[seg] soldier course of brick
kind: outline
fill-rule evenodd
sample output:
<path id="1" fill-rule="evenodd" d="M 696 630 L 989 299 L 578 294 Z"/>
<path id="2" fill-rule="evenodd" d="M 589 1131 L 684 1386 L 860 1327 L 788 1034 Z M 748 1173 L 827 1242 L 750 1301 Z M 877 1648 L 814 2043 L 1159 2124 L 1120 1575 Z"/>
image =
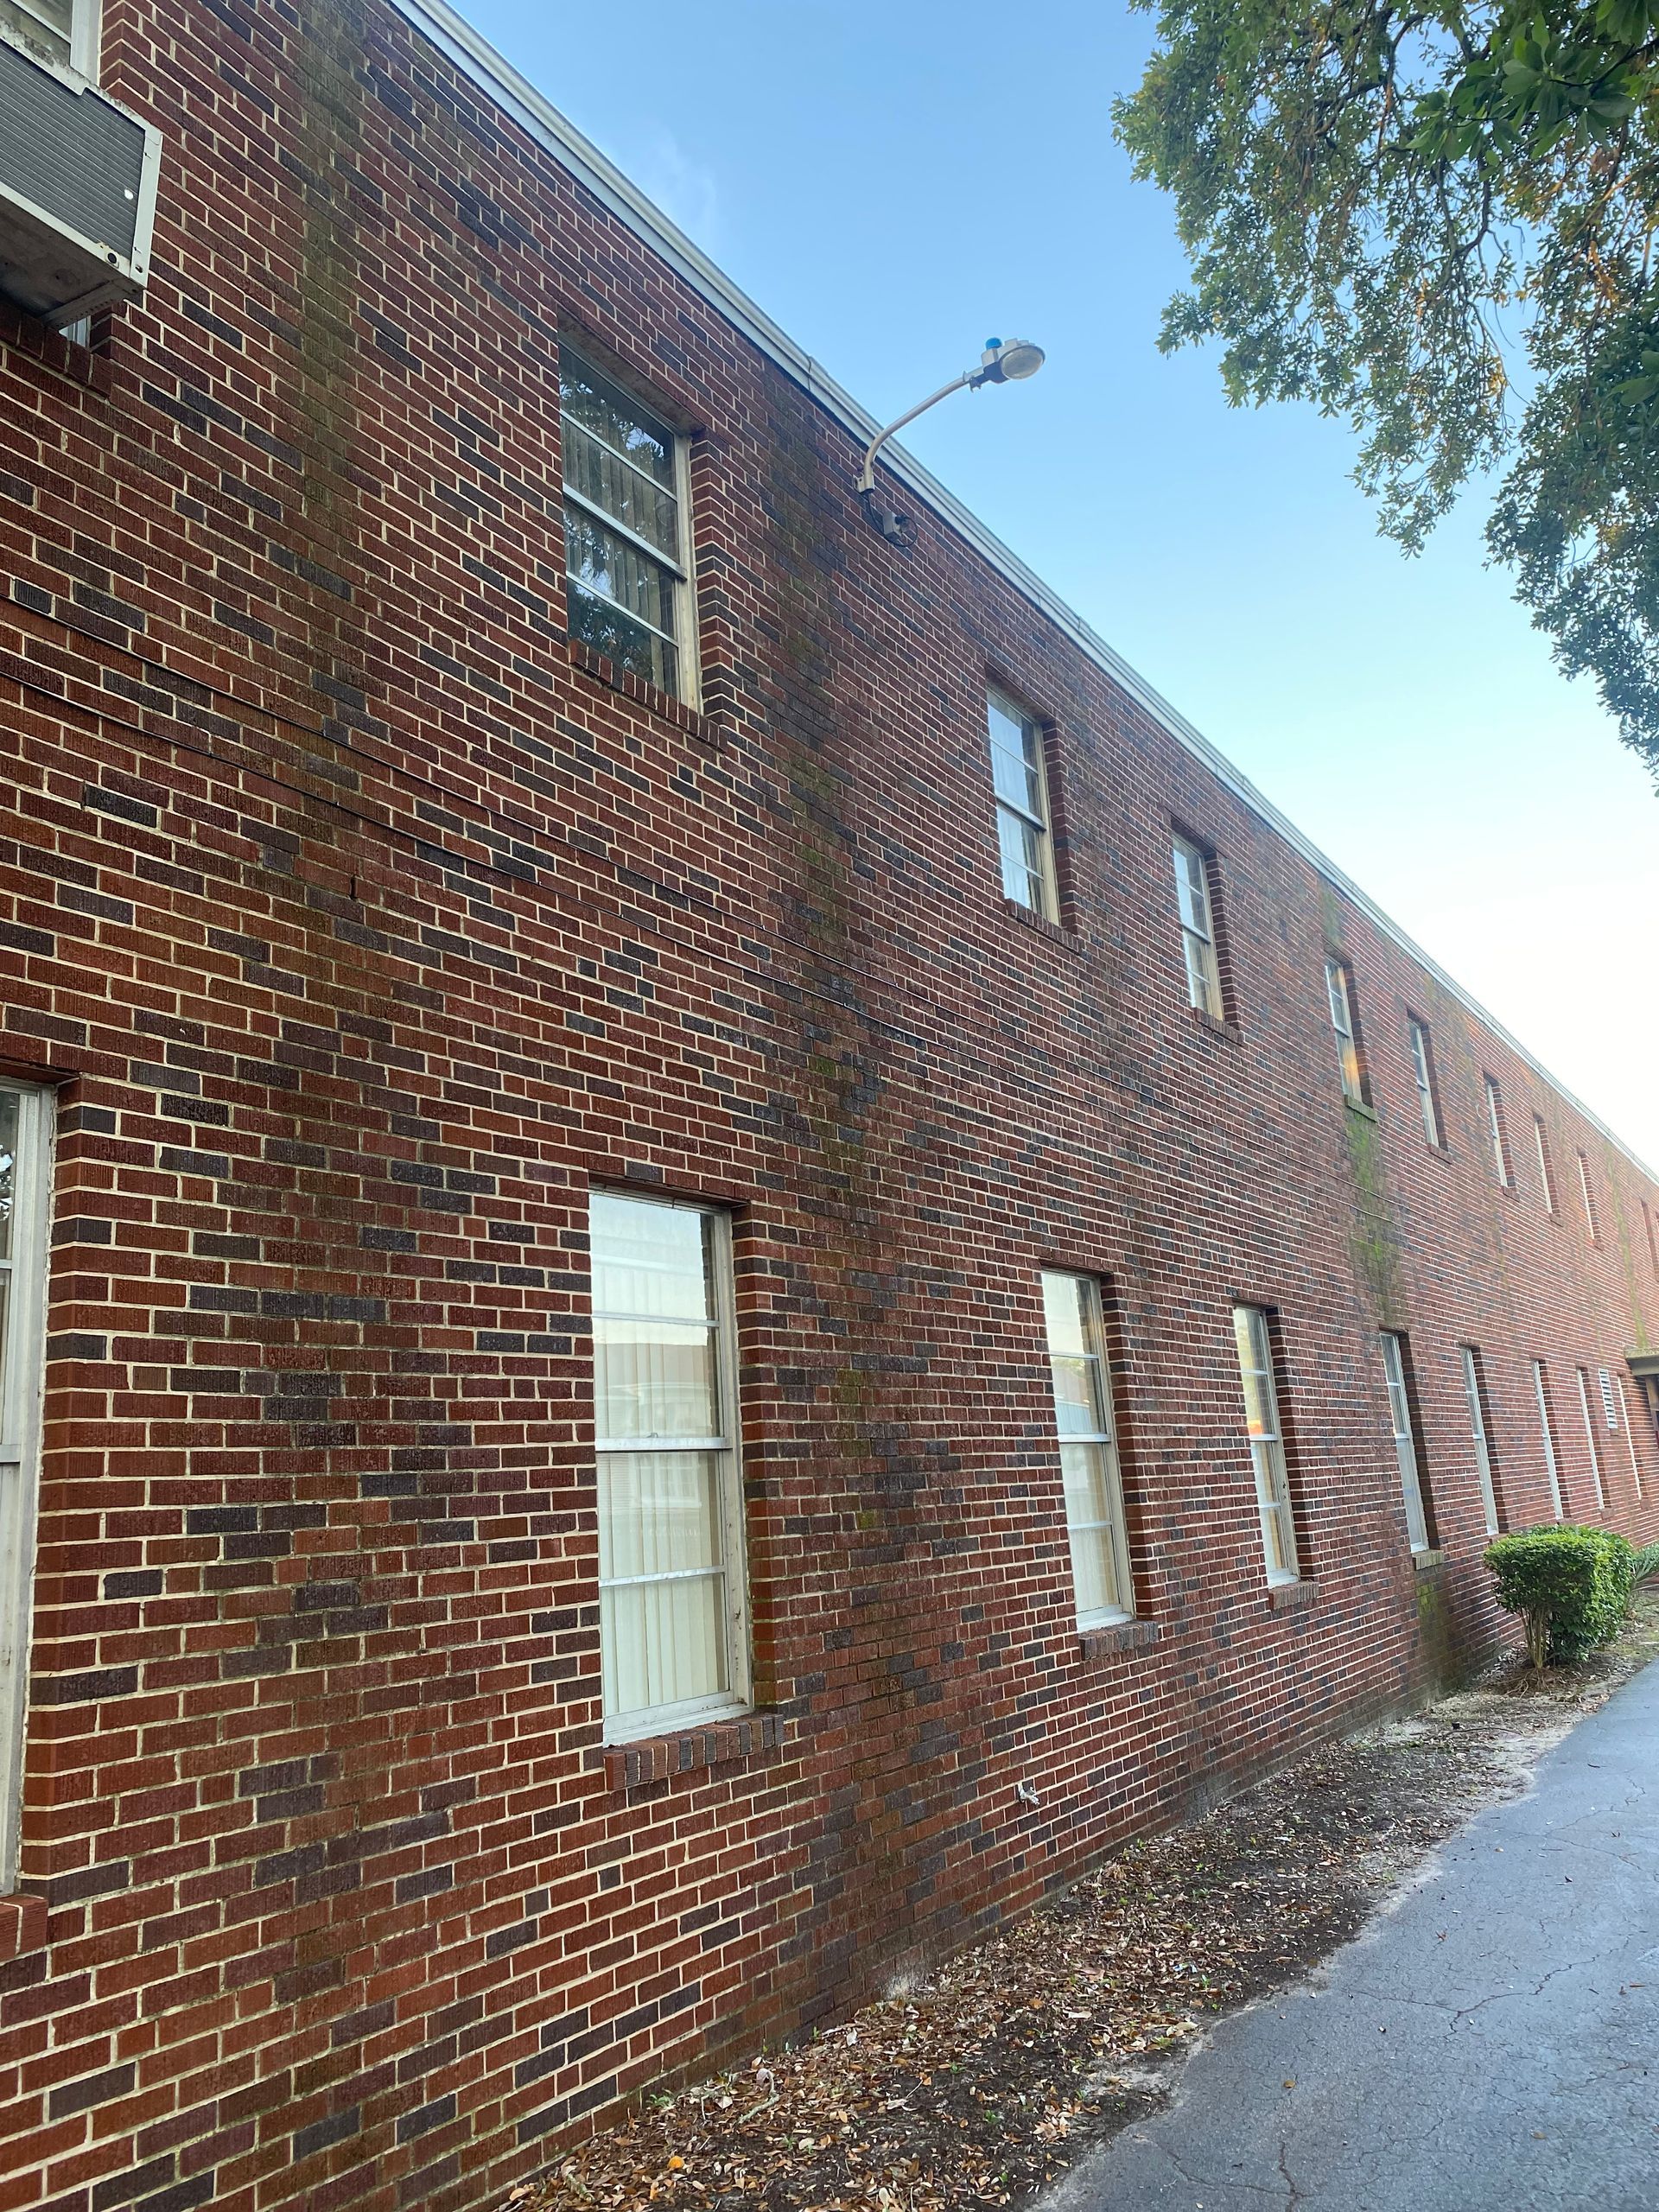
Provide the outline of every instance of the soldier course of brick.
<path id="1" fill-rule="evenodd" d="M 435 0 L 104 0 L 101 82 L 164 138 L 149 288 L 74 343 L 15 313 L 0 319 L 0 1069 L 16 1107 L 13 1299 L 26 1309 L 36 1243 L 46 1311 L 7 1340 L 20 1405 L 43 1373 L 31 1629 L 0 1906 L 1 2212 L 486 2206 L 630 2091 L 816 2022 L 1025 1909 L 1126 1838 L 1491 1655 L 1507 1631 L 1480 1560 L 1489 1530 L 1565 1516 L 1659 1538 L 1659 1456 L 1641 1356 L 1659 1330 L 1659 1187 L 1630 1155 L 918 470 L 894 459 L 909 543 L 873 531 L 855 495 L 862 418 Z M 587 560 L 654 629 L 569 585 L 562 400 L 645 425 L 626 454 L 588 446 Z M 1011 861 L 1007 743 L 1030 745 L 1029 879 Z M 608 1201 L 601 1427 L 588 1254 Z M 660 1524 L 664 1549 L 629 1582 L 626 1546 Z M 994 772 L 987 698 L 1013 707 Z"/>

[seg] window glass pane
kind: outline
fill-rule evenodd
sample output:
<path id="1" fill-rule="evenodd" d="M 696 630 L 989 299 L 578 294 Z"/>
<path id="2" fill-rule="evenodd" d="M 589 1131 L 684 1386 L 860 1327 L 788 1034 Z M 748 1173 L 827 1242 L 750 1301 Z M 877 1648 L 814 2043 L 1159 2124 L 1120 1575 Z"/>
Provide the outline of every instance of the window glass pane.
<path id="1" fill-rule="evenodd" d="M 1179 840 L 1173 848 L 1179 904 L 1182 924 L 1206 937 L 1210 932 L 1207 888 L 1203 857 L 1194 848 Z"/>
<path id="2" fill-rule="evenodd" d="M 561 397 L 563 414 L 658 484 L 671 490 L 675 482 L 673 434 L 639 404 L 577 358 L 566 352 L 561 365 Z"/>
<path id="3" fill-rule="evenodd" d="M 1109 1486 L 1108 1458 L 1105 1447 L 1093 1444 L 1062 1444 L 1061 1460 L 1077 1608 L 1082 1618 L 1109 1609 L 1128 1610 L 1127 1598 L 1119 1589 L 1111 1526 L 1113 1503 Z"/>
<path id="4" fill-rule="evenodd" d="M 565 512 L 569 573 L 588 593 L 606 599 L 639 621 L 671 636 L 674 616 L 674 579 L 671 572 L 579 508 L 569 506 Z"/>
<path id="5" fill-rule="evenodd" d="M 1044 868 L 1043 834 L 1018 815 L 1003 807 L 998 807 L 998 840 L 1004 895 L 1042 914 L 1047 912 L 1046 880 Z"/>
<path id="6" fill-rule="evenodd" d="M 591 1200 L 594 1312 L 703 1320 L 712 1318 L 709 1223 L 706 1216 L 691 1207 L 634 1200 L 596 1192 Z"/>
<path id="7" fill-rule="evenodd" d="M 1544 1369 L 1541 1362 L 1534 1362 L 1533 1370 L 1545 1465 L 1550 1489 L 1554 1517 L 1559 1521 L 1564 1516 L 1564 1507 L 1545 1385 Z"/>
<path id="8" fill-rule="evenodd" d="M 1040 757 L 1024 753 L 1016 756 L 995 742 L 990 748 L 994 787 L 1000 799 L 1041 822 L 1046 817 Z"/>
<path id="9" fill-rule="evenodd" d="M 594 1318 L 596 1430 L 601 1440 L 674 1436 L 713 1437 L 720 1433 L 713 1330 L 699 1325 Z"/>
<path id="10" fill-rule="evenodd" d="M 719 1697 L 728 1681 L 728 1643 L 722 1600 L 723 1578 L 711 1577 L 602 1586 L 600 1593 L 604 1705 L 607 1714 L 628 1714 Z"/>
<path id="11" fill-rule="evenodd" d="M 567 594 L 567 626 L 569 637 L 588 645 L 624 670 L 666 691 L 677 690 L 677 651 L 673 645 L 606 601 L 594 598 L 573 580 Z"/>
<path id="12" fill-rule="evenodd" d="M 716 1453 L 672 1451 L 604 1453 L 599 1461 L 601 1580 L 715 1570 L 721 1565 Z"/>
<path id="13" fill-rule="evenodd" d="M 592 438 L 575 420 L 567 417 L 563 427 L 565 482 L 635 533 L 645 538 L 677 563 L 680 555 L 677 501 L 671 492 Z"/>
<path id="14" fill-rule="evenodd" d="M 1041 1280 L 1046 1340 L 1052 1356 L 1082 1356 L 1095 1351 L 1084 1285 L 1078 1277 L 1046 1270 Z"/>
<path id="15" fill-rule="evenodd" d="M 58 62 L 66 64 L 70 59 L 73 0 L 0 0 L 0 27 L 15 33 Z"/>
<path id="16" fill-rule="evenodd" d="M 1279 1581 L 1298 1579 L 1299 1568 L 1287 1464 L 1280 1429 L 1270 1335 L 1266 1315 L 1261 1309 L 1243 1306 L 1233 1308 L 1234 1333 L 1243 1395 L 1255 1487 L 1268 1580 Z"/>

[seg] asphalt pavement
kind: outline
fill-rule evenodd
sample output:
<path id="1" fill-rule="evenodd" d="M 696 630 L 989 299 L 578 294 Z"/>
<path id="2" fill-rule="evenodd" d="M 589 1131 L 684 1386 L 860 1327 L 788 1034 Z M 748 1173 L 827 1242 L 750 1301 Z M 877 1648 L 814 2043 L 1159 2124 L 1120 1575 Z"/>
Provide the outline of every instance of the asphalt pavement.
<path id="1" fill-rule="evenodd" d="M 1404 1898 L 1304 1982 L 1220 2023 L 1182 2071 L 1173 2104 L 1089 2156 L 1045 2202 L 1046 2212 L 1659 2212 L 1659 1664 L 1632 1681 L 1545 1758 L 1526 1796 L 1489 1809 L 1439 1853 Z"/>

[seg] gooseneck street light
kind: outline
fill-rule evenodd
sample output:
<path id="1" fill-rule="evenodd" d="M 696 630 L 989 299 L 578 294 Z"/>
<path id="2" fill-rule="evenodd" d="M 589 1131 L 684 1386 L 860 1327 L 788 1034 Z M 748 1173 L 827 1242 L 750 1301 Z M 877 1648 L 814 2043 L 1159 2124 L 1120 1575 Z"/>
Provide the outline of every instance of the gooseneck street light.
<path id="1" fill-rule="evenodd" d="M 963 388 L 976 390 L 988 385 L 1023 380 L 1036 373 L 1046 359 L 1043 349 L 1027 340 L 1002 341 L 994 337 L 987 341 L 979 366 L 957 377 L 883 428 L 867 447 L 856 489 L 874 526 L 893 542 L 906 543 L 907 521 L 879 497 L 875 488 L 874 463 L 882 446 L 898 431 L 950 394 Z"/>

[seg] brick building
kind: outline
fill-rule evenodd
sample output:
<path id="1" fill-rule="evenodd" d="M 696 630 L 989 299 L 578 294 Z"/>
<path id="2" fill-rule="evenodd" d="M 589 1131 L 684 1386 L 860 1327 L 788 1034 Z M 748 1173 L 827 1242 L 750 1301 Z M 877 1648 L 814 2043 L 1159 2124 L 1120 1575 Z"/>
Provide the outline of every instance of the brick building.
<path id="1" fill-rule="evenodd" d="M 803 2025 L 1027 1905 L 1127 1835 L 1465 1664 L 1502 1635 L 1478 1559 L 1490 1529 L 1564 1515 L 1659 1536 L 1659 1187 L 1637 1161 L 973 520 L 900 455 L 883 480 L 913 525 L 903 548 L 872 531 L 852 491 L 867 418 L 436 0 L 0 0 L 5 85 L 21 99 L 108 98 L 154 128 L 155 238 L 78 335 L 0 309 L 0 992 L 8 1309 L 0 1504 L 7 1581 L 0 1997 L 7 2209 L 488 2206 L 586 2116 L 658 2075 Z"/>

